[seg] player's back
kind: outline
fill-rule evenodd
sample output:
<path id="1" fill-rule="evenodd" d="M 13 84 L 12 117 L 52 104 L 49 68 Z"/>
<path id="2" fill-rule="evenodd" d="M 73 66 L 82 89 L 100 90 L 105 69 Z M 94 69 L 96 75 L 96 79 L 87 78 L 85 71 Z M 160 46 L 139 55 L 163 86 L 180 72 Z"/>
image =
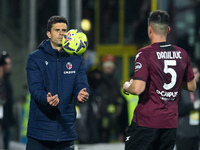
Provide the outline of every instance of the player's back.
<path id="1" fill-rule="evenodd" d="M 142 80 L 146 82 L 146 87 L 145 91 L 141 94 L 139 98 L 139 102 L 135 112 L 135 116 L 137 113 L 138 121 L 139 125 L 144 126 L 155 128 L 176 128 L 178 124 L 178 97 L 179 91 L 182 81 L 192 80 L 193 76 L 190 70 L 188 73 L 188 68 L 190 65 L 190 61 L 189 57 L 186 52 L 186 51 L 176 46 L 171 46 L 173 45 L 163 42 L 165 43 L 155 43 L 147 47 L 143 48 L 139 50 L 136 56 L 135 65 L 135 72 L 134 79 L 138 79 Z"/>

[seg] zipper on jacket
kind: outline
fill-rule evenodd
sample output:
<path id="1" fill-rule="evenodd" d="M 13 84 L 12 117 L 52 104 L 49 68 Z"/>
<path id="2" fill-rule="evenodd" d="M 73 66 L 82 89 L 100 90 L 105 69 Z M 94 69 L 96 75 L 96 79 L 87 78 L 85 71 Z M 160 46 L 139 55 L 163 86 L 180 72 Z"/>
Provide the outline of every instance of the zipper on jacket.
<path id="1" fill-rule="evenodd" d="M 59 98 L 59 68 L 60 58 L 60 54 L 57 50 L 57 92 Z M 60 127 L 58 122 L 57 131 L 57 138 L 58 136 L 57 142 L 61 141 L 60 140 L 60 132 L 59 131 Z M 58 119 L 59 119 L 59 118 L 58 117 Z"/>

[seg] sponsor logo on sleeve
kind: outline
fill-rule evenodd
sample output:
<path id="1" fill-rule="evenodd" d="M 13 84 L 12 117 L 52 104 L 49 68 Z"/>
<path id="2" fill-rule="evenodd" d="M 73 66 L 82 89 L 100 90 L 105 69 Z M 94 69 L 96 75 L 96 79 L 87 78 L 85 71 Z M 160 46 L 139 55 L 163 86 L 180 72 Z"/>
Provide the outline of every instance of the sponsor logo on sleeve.
<path id="1" fill-rule="evenodd" d="M 142 64 L 140 62 L 136 62 L 135 65 L 135 72 L 142 68 Z"/>

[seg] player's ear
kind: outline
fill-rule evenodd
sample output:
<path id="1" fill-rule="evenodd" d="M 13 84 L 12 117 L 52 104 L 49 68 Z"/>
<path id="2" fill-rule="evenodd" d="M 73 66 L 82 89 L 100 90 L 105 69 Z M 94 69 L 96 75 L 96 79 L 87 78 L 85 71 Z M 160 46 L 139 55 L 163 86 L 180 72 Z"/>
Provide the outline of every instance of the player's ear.
<path id="1" fill-rule="evenodd" d="M 51 35 L 50 31 L 46 31 L 48 32 L 46 33 L 49 39 L 50 37 L 51 39 Z"/>
<path id="2" fill-rule="evenodd" d="M 150 36 L 151 35 L 153 30 L 151 26 L 148 26 L 148 35 Z"/>
<path id="3" fill-rule="evenodd" d="M 151 34 L 153 30 L 151 26 L 147 27 L 150 28 L 148 30 L 150 34 Z"/>

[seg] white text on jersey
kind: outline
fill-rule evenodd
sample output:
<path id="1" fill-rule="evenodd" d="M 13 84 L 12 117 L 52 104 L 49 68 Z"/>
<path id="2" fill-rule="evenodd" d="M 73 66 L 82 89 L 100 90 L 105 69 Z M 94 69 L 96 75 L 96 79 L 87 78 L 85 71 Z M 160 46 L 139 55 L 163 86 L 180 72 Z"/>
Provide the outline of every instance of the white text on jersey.
<path id="1" fill-rule="evenodd" d="M 159 59 L 182 59 L 181 55 L 181 51 L 164 51 L 162 52 L 156 52 L 158 60 Z"/>

